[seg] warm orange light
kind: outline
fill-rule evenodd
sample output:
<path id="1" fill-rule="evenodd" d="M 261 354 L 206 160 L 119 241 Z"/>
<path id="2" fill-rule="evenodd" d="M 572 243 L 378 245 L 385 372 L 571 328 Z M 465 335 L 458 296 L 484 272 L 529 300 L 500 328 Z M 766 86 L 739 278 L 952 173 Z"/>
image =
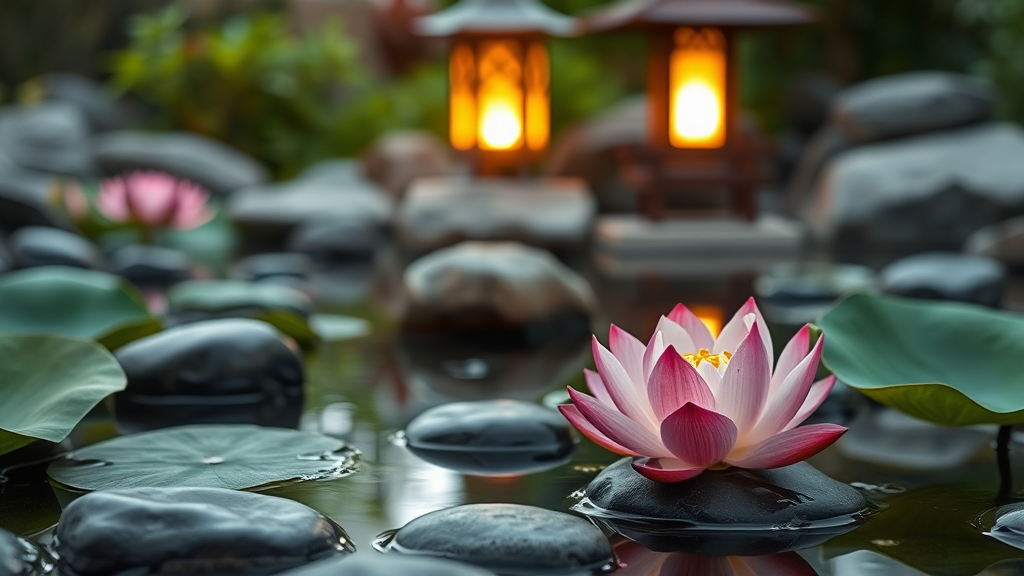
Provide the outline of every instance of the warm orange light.
<path id="1" fill-rule="evenodd" d="M 541 43 L 534 43 L 530 46 L 527 58 L 526 75 L 527 102 L 526 107 L 527 129 L 527 147 L 532 150 L 539 151 L 545 149 L 548 143 L 550 135 L 550 115 L 549 94 L 550 78 L 548 54 L 545 46 Z"/>
<path id="2" fill-rule="evenodd" d="M 450 137 L 452 145 L 456 150 L 465 151 L 474 148 L 476 141 L 476 100 L 474 92 L 475 80 L 475 60 L 472 48 L 465 44 L 459 44 L 454 47 L 451 55 L 449 72 L 451 89 L 450 98 Z"/>
<path id="3" fill-rule="evenodd" d="M 707 327 L 713 337 L 717 338 L 720 333 L 723 326 L 723 311 L 721 307 L 710 305 L 698 305 L 690 308 L 691 312 Z"/>
<path id="4" fill-rule="evenodd" d="M 670 63 L 670 140 L 673 146 L 680 148 L 719 148 L 724 146 L 726 137 L 726 51 L 724 34 L 720 30 L 712 28 L 697 29 L 681 28 L 675 33 L 675 47 L 672 53 Z"/>
<path id="5" fill-rule="evenodd" d="M 548 53 L 543 41 L 514 39 L 495 39 L 476 41 L 460 41 L 453 48 L 450 59 L 450 135 L 452 146 L 461 151 L 476 149 L 496 151 L 514 151 L 518 150 L 543 151 L 550 141 L 550 77 Z"/>
<path id="6" fill-rule="evenodd" d="M 478 137 L 480 148 L 486 150 L 509 150 L 521 147 L 524 128 L 524 120 L 523 67 L 518 43 L 513 41 L 487 41 L 481 43 L 479 55 L 479 80 L 478 97 L 480 113 Z"/>

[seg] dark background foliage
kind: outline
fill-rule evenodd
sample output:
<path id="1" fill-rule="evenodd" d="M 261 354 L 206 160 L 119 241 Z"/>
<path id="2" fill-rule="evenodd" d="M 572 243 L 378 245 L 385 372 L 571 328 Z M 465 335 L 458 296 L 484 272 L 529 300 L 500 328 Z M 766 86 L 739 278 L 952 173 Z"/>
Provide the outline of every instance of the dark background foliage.
<path id="1" fill-rule="evenodd" d="M 411 127 L 445 134 L 445 61 L 423 62 L 399 77 L 382 77 L 365 64 L 339 23 L 326 23 L 324 28 L 295 39 L 290 33 L 286 0 L 189 0 L 184 7 L 168 8 L 169 0 L 5 0 L 0 3 L 0 100 L 31 100 L 34 77 L 53 71 L 77 72 L 109 82 L 112 89 L 140 100 L 151 108 L 154 127 L 189 129 L 219 138 L 259 158 L 283 177 L 322 157 L 358 154 L 384 130 Z M 816 26 L 748 33 L 741 48 L 744 104 L 770 133 L 783 129 L 794 113 L 793 87 L 811 78 L 841 86 L 882 75 L 920 69 L 939 69 L 984 75 L 992 79 L 1001 91 L 1004 117 L 1024 122 L 1024 2 L 1009 0 L 806 0 L 821 16 Z M 552 40 L 553 69 L 552 104 L 555 133 L 643 89 L 645 42 L 634 33 Z M 608 0 L 546 0 L 552 8 L 577 16 L 604 4 Z"/>

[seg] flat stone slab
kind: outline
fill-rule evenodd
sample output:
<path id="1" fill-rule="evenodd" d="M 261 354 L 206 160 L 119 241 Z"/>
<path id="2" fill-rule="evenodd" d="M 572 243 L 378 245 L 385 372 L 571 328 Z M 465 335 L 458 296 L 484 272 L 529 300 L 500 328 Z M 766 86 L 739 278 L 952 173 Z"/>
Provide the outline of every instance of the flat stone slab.
<path id="1" fill-rule="evenodd" d="M 769 215 L 752 222 L 736 219 L 668 219 L 656 222 L 639 215 L 610 215 L 598 218 L 595 228 L 595 261 L 603 273 L 616 277 L 635 277 L 653 273 L 684 277 L 719 276 L 723 274 L 767 271 L 774 265 L 795 260 L 800 256 L 803 242 L 803 229 L 797 222 Z"/>
<path id="2" fill-rule="evenodd" d="M 421 178 L 412 183 L 398 211 L 396 225 L 398 238 L 405 247 L 418 252 L 425 252 L 466 240 L 514 240 L 526 244 L 550 248 L 563 248 L 578 245 L 588 237 L 596 214 L 596 203 L 582 179 L 550 179 L 528 180 L 504 179 L 469 179 L 461 177 Z"/>

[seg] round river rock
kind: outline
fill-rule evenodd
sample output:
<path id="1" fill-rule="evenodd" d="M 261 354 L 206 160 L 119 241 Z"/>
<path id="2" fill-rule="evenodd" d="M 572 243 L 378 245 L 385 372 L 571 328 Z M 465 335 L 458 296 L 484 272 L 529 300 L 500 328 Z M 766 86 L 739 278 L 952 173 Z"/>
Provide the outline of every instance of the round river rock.
<path id="1" fill-rule="evenodd" d="M 83 496 L 67 507 L 57 529 L 57 551 L 61 573 L 78 576 L 102 576 L 129 572 L 134 576 L 193 573 L 262 575 L 273 574 L 319 560 L 354 551 L 345 532 L 321 514 L 301 504 L 289 500 L 258 494 L 219 489 L 177 488 L 139 488 L 96 492 Z"/>
<path id="2" fill-rule="evenodd" d="M 447 560 L 417 557 L 418 558 L 408 558 L 395 555 L 379 555 L 346 557 L 319 562 L 286 573 L 282 576 L 447 576 L 494 576 L 492 573 L 477 567 Z"/>
<path id="3" fill-rule="evenodd" d="M 30 544 L 7 531 L 0 529 L 0 576 L 27 576 L 34 572 L 34 565 L 39 559 L 39 552 Z"/>
<path id="4" fill-rule="evenodd" d="M 514 576 L 532 574 L 573 574 L 600 570 L 604 567 L 615 565 L 611 545 L 600 530 L 586 520 L 566 514 L 529 506 L 509 504 L 474 504 L 440 510 L 417 518 L 396 532 L 386 547 L 387 551 L 404 554 L 440 557 L 476 565 L 499 574 Z"/>
<path id="5" fill-rule="evenodd" d="M 586 496 L 591 506 L 581 503 L 576 509 L 601 519 L 617 531 L 655 551 L 683 551 L 705 555 L 760 555 L 816 545 L 833 536 L 853 528 L 860 516 L 868 512 L 870 506 L 861 493 L 849 485 L 833 480 L 806 463 L 770 470 L 744 470 L 732 468 L 720 471 L 708 471 L 690 480 L 676 483 L 660 483 L 645 478 L 632 468 L 630 458 L 625 458 L 606 468 L 587 487 Z M 722 531 L 729 531 L 729 537 L 721 537 Z"/>
<path id="6" fill-rule="evenodd" d="M 531 473 L 556 467 L 572 458 L 576 445 L 568 423 L 558 412 L 536 404 L 511 400 L 450 403 L 427 410 L 411 422 L 405 431 L 408 448 L 423 460 L 442 467 L 473 475 L 495 475 Z"/>
<path id="7" fill-rule="evenodd" d="M 189 423 L 246 423 L 292 427 L 297 424 L 304 395 L 304 375 L 302 357 L 286 344 L 277 330 L 263 322 L 245 319 L 225 319 L 204 321 L 173 328 L 159 334 L 138 340 L 120 349 L 115 355 L 128 377 L 127 389 L 114 397 L 119 425 L 128 431 L 147 430 Z"/>

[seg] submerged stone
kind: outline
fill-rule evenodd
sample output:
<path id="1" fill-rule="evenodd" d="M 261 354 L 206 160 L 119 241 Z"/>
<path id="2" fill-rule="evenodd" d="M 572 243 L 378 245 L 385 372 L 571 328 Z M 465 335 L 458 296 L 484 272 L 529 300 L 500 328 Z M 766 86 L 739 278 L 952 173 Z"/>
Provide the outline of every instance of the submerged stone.
<path id="1" fill-rule="evenodd" d="M 423 460 L 442 467 L 473 475 L 498 475 L 531 473 L 556 467 L 570 460 L 576 447 L 568 422 L 556 411 L 532 403 L 510 400 L 451 403 L 430 409 L 412 421 L 406 430 L 406 440 L 409 449 Z"/>
<path id="2" fill-rule="evenodd" d="M 267 253 L 250 256 L 238 262 L 235 267 L 235 273 L 240 279 L 253 282 L 259 282 L 269 279 L 284 278 L 304 281 L 308 279 L 312 272 L 312 263 L 309 257 L 303 254 L 291 253 Z"/>
<path id="3" fill-rule="evenodd" d="M 442 559 L 424 558 L 407 558 L 394 555 L 375 555 L 371 556 L 356 556 L 322 561 L 286 573 L 281 576 L 493 576 L 492 573 L 474 566 Z"/>
<path id="4" fill-rule="evenodd" d="M 473 504 L 440 510 L 417 518 L 396 532 L 385 546 L 386 551 L 404 554 L 440 557 L 473 564 L 500 574 L 512 576 L 532 574 L 592 574 L 611 570 L 615 563 L 611 545 L 600 530 L 586 520 L 566 514 L 529 506 L 510 504 Z"/>
<path id="5" fill-rule="evenodd" d="M 303 398 L 304 370 L 301 356 L 286 344 L 279 332 L 265 322 L 243 319 L 205 321 L 178 327 L 134 342 L 117 351 L 116 356 L 128 378 L 127 390 L 116 395 L 115 404 L 119 424 L 132 432 L 192 423 L 247 423 L 290 427 L 296 425 Z"/>
<path id="6" fill-rule="evenodd" d="M 273 574 L 319 560 L 355 551 L 344 531 L 320 513 L 294 501 L 258 494 L 220 489 L 184 488 L 137 488 L 96 492 L 81 497 L 67 507 L 57 529 L 57 551 L 61 574 L 80 576 L 102 576 L 125 573 L 137 576 L 192 573 L 261 575 Z"/>
<path id="7" fill-rule="evenodd" d="M 313 302 L 306 294 L 292 287 L 273 283 L 256 283 L 228 280 L 212 280 L 208 281 L 193 281 L 180 284 L 168 293 L 168 303 L 171 314 L 190 321 L 213 318 L 249 317 L 266 313 L 280 312 L 297 315 L 306 318 L 313 313 Z"/>
<path id="8" fill-rule="evenodd" d="M 935 252 L 915 255 L 893 262 L 881 272 L 881 288 L 888 293 L 911 298 L 956 301 L 978 304 L 997 308 L 1001 307 L 1005 293 L 1008 276 L 1005 266 L 997 260 L 982 256 L 954 253 Z"/>
<path id="9" fill-rule="evenodd" d="M 123 277 L 134 285 L 144 288 L 164 288 L 193 279 L 193 264 L 188 254 L 177 250 L 156 246 L 130 245 L 118 249 L 111 257 L 111 267 L 113 272 Z"/>
<path id="10" fill-rule="evenodd" d="M 805 462 L 773 470 L 744 470 L 733 468 L 720 471 L 707 471 L 691 480 L 675 483 L 660 483 L 645 478 L 632 468 L 630 458 L 614 463 L 599 474 L 586 489 L 586 499 L 576 506 L 576 510 L 600 519 L 615 530 L 655 551 L 682 551 L 705 555 L 762 555 L 818 545 L 829 538 L 853 528 L 862 515 L 868 512 L 869 504 L 857 489 L 828 477 Z"/>
<path id="11" fill-rule="evenodd" d="M 40 560 L 40 553 L 28 542 L 7 531 L 0 529 L 0 576 L 27 576 L 34 573 L 35 566 Z"/>
<path id="12" fill-rule="evenodd" d="M 89 269 L 100 269 L 100 255 L 94 246 L 86 239 L 74 233 L 55 228 L 30 226 L 22 228 L 12 234 L 8 241 L 15 268 L 28 268 L 46 266 L 65 266 Z"/>

